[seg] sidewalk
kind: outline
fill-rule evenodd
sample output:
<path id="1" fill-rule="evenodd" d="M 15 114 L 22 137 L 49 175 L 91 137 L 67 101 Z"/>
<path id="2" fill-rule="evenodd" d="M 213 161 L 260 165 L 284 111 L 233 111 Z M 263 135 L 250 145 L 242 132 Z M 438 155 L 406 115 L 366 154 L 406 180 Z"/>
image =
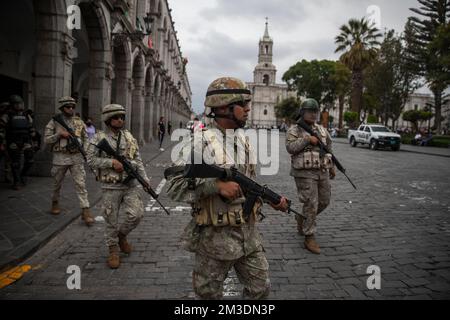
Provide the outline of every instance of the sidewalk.
<path id="1" fill-rule="evenodd" d="M 0 272 L 13 267 L 34 253 L 73 221 L 77 219 L 82 223 L 80 217 L 81 211 L 70 174 L 68 173 L 61 192 L 61 201 L 62 213 L 56 217 L 50 214 L 53 179 L 49 177 L 30 177 L 27 187 L 19 191 L 12 190 L 9 184 L 0 182 Z M 101 199 L 101 190 L 92 173 L 86 169 L 90 205 L 94 207 Z M 147 144 L 140 150 L 144 163 L 150 162 L 163 153 L 159 151 L 159 145 L 157 139 Z M 171 144 L 170 140 L 165 139 L 163 146 L 169 153 Z"/>
<path id="2" fill-rule="evenodd" d="M 401 147 L 400 151 L 413 153 L 420 154 L 430 155 L 444 157 L 449 157 L 450 159 L 450 148 L 425 147 L 419 146 L 415 146 L 402 144 Z M 333 142 L 335 143 L 348 144 L 348 140 L 345 138 L 332 138 Z"/>

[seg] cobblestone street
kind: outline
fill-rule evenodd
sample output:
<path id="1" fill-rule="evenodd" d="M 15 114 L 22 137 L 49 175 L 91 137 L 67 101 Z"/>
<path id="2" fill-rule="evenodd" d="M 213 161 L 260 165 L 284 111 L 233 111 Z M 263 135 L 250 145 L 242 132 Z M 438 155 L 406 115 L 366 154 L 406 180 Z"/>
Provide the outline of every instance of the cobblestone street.
<path id="1" fill-rule="evenodd" d="M 317 238 L 323 253 L 317 257 L 304 250 L 302 237 L 297 234 L 294 217 L 276 212 L 265 205 L 266 219 L 259 225 L 270 266 L 272 288 L 271 299 L 450 299 L 450 200 L 449 158 L 407 152 L 373 151 L 363 147 L 354 148 L 342 143 L 335 143 L 334 148 L 336 155 L 358 187 L 356 192 L 341 173 L 332 184 L 332 201 L 330 207 L 319 217 Z M 154 147 L 143 154 L 144 160 L 155 158 L 146 167 L 154 188 L 162 190 L 160 201 L 172 211 L 169 217 L 147 196 L 145 218 L 130 237 L 135 250 L 130 256 L 123 255 L 121 267 L 117 270 L 111 270 L 106 266 L 107 251 L 103 237 L 104 224 L 100 218 L 92 228 L 86 228 L 78 218 L 22 264 L 31 265 L 32 269 L 17 282 L 0 290 L 0 299 L 193 299 L 191 276 L 193 256 L 180 248 L 179 237 L 190 216 L 186 204 L 171 202 L 165 194 L 163 171 L 170 163 L 170 148 L 156 157 Z M 280 136 L 280 172 L 275 176 L 259 176 L 258 180 L 293 200 L 294 207 L 300 210 L 293 178 L 289 177 L 290 159 L 284 148 L 284 135 Z M 78 265 L 81 269 L 81 290 L 68 290 L 66 283 L 68 276 L 66 270 L 69 265 Z M 372 265 L 381 267 L 381 290 L 368 290 L 366 283 L 368 277 L 367 268 Z M 242 289 L 233 271 L 225 282 L 225 296 L 239 299 Z M 93 213 L 101 215 L 98 202 Z M 91 187 L 89 191 L 93 194 L 98 192 Z"/>

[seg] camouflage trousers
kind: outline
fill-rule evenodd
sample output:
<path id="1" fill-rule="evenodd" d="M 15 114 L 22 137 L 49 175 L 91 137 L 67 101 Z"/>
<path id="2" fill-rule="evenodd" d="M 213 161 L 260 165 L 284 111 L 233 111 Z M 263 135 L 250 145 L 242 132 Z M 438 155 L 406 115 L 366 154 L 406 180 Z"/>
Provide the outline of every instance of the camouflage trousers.
<path id="1" fill-rule="evenodd" d="M 105 237 L 107 246 L 113 246 L 118 244 L 118 236 L 119 232 L 124 235 L 128 235 L 133 230 L 137 227 L 143 216 L 144 208 L 142 200 L 141 190 L 137 187 L 133 187 L 126 189 L 103 189 L 102 201 L 103 203 L 103 216 L 105 220 Z M 119 213 L 124 211 L 125 217 L 123 222 L 119 227 Z"/>
<path id="2" fill-rule="evenodd" d="M 60 196 L 60 192 L 64 178 L 69 169 L 75 185 L 75 189 L 78 197 L 81 208 L 89 208 L 90 206 L 88 199 L 88 194 L 85 181 L 86 177 L 85 169 L 83 164 L 77 164 L 75 165 L 53 165 L 51 172 L 54 179 L 54 183 L 52 201 L 59 201 Z"/>
<path id="3" fill-rule="evenodd" d="M 233 266 L 240 281 L 244 285 L 243 296 L 244 299 L 250 299 L 254 300 L 267 298 L 270 292 L 270 284 L 268 268 L 269 266 L 262 248 L 260 250 L 252 253 L 237 260 L 231 261 L 223 261 L 214 259 L 201 253 L 197 252 L 195 256 L 195 264 L 193 274 L 193 286 L 196 297 L 202 299 L 215 300 L 223 298 L 223 289 L 224 281 Z"/>
<path id="4" fill-rule="evenodd" d="M 314 235 L 316 232 L 316 222 L 317 216 L 327 208 L 330 202 L 331 194 L 331 188 L 328 171 L 324 172 L 319 172 L 313 175 L 302 177 L 296 177 L 295 179 L 300 201 L 303 205 L 303 214 L 307 217 L 303 222 L 303 233 L 306 235 Z M 302 218 L 296 217 L 297 221 Z"/>

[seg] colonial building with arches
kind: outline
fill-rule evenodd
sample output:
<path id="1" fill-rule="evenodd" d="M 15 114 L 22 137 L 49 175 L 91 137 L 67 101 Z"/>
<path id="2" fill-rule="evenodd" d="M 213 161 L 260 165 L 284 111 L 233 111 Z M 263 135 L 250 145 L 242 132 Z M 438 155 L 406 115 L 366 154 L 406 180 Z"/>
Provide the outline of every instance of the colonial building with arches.
<path id="1" fill-rule="evenodd" d="M 102 107 L 110 102 L 125 105 L 128 113 L 126 125 L 141 144 L 152 141 L 157 134 L 157 123 L 162 115 L 176 128 L 180 122 L 187 123 L 192 113 L 192 94 L 186 71 L 187 59 L 183 56 L 169 5 L 167 0 L 16 0 L 3 3 L 0 33 L 1 44 L 0 53 L 0 102 L 7 101 L 9 95 L 18 94 L 24 97 L 26 107 L 34 111 L 36 126 L 40 132 L 58 109 L 57 102 L 60 96 L 70 95 L 77 98 L 77 110 L 83 118 L 90 117 L 98 128 L 102 127 L 100 116 Z M 42 151 L 37 160 L 39 173 L 48 174 L 50 163 L 46 164 L 48 156 Z M 80 28 L 72 29 L 70 24 L 79 17 Z"/>

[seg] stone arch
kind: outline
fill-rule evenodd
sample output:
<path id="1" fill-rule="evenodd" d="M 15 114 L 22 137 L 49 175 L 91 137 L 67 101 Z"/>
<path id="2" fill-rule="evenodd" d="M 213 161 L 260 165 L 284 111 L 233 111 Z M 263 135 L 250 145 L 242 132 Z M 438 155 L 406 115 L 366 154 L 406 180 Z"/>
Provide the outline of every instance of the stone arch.
<path id="1" fill-rule="evenodd" d="M 152 121 L 153 113 L 153 101 L 152 97 L 153 93 L 153 70 L 150 64 L 147 64 L 145 71 L 145 86 L 144 111 L 145 118 L 144 121 L 144 136 L 145 140 L 149 142 L 152 141 L 153 135 L 152 131 L 152 127 L 155 125 Z"/>
<path id="2" fill-rule="evenodd" d="M 144 128 L 143 124 L 144 120 L 144 102 L 145 66 L 145 62 L 144 58 L 142 54 L 138 53 L 135 57 L 133 61 L 132 70 L 132 91 L 131 114 L 131 122 L 130 129 L 132 133 L 141 145 L 144 141 Z"/>
<path id="3" fill-rule="evenodd" d="M 110 69 L 110 78 L 112 79 L 111 88 L 111 102 L 119 104 L 123 106 L 127 109 L 127 118 L 126 120 L 128 129 L 130 125 L 130 118 L 131 112 L 130 108 L 131 104 L 131 91 L 130 87 L 131 71 L 131 63 L 132 59 L 131 46 L 127 40 L 120 43 L 115 43 L 112 49 L 112 63 Z M 115 29 L 120 29 L 120 25 L 116 25 Z"/>
<path id="4" fill-rule="evenodd" d="M 106 20 L 106 16 L 101 5 L 97 3 L 85 0 L 79 2 L 82 18 L 82 26 L 80 30 L 73 30 L 72 34 L 74 41 L 74 45 L 77 49 L 78 55 L 74 59 L 72 71 L 72 92 L 74 92 L 74 85 L 83 74 L 88 70 L 88 75 L 89 79 L 84 86 L 79 90 L 87 93 L 83 96 L 79 96 L 79 100 L 78 104 L 81 108 L 81 115 L 84 117 L 91 117 L 96 124 L 100 126 L 101 120 L 101 110 L 103 106 L 109 103 L 111 98 L 110 87 L 111 77 L 108 76 L 110 72 L 111 64 L 111 59 L 109 35 L 109 28 Z"/>
<path id="5" fill-rule="evenodd" d="M 11 61 L 7 55 L 0 67 L 0 74 L 9 76 L 11 85 L 19 80 L 20 86 L 15 94 L 22 94 L 28 107 L 32 107 L 35 115 L 34 122 L 38 131 L 43 132 L 45 126 L 58 109 L 58 97 L 70 94 L 71 81 L 72 51 L 73 39 L 67 31 L 67 1 L 31 0 L 29 1 L 9 1 L 2 3 L 2 12 L 8 13 L 7 17 L 2 17 L 2 22 L 8 24 L 6 28 L 1 25 L 0 34 L 3 49 L 19 52 L 16 63 Z M 35 164 L 32 168 L 30 174 L 40 176 L 49 176 L 51 167 L 51 154 L 45 150 L 37 153 L 34 159 Z M 15 23 L 20 24 L 27 36 L 23 36 L 16 32 L 10 33 Z M 21 67 L 18 69 L 23 76 L 17 77 L 15 73 L 4 72 L 4 68 L 14 68 L 17 64 Z M 16 42 L 12 48 L 8 39 L 13 33 Z M 15 12 L 14 7 L 24 5 L 26 7 Z M 2 86 L 2 93 L 7 94 L 7 88 Z M 9 24 L 9 18 L 14 20 Z M 48 35 L 51 29 L 51 36 Z"/>

